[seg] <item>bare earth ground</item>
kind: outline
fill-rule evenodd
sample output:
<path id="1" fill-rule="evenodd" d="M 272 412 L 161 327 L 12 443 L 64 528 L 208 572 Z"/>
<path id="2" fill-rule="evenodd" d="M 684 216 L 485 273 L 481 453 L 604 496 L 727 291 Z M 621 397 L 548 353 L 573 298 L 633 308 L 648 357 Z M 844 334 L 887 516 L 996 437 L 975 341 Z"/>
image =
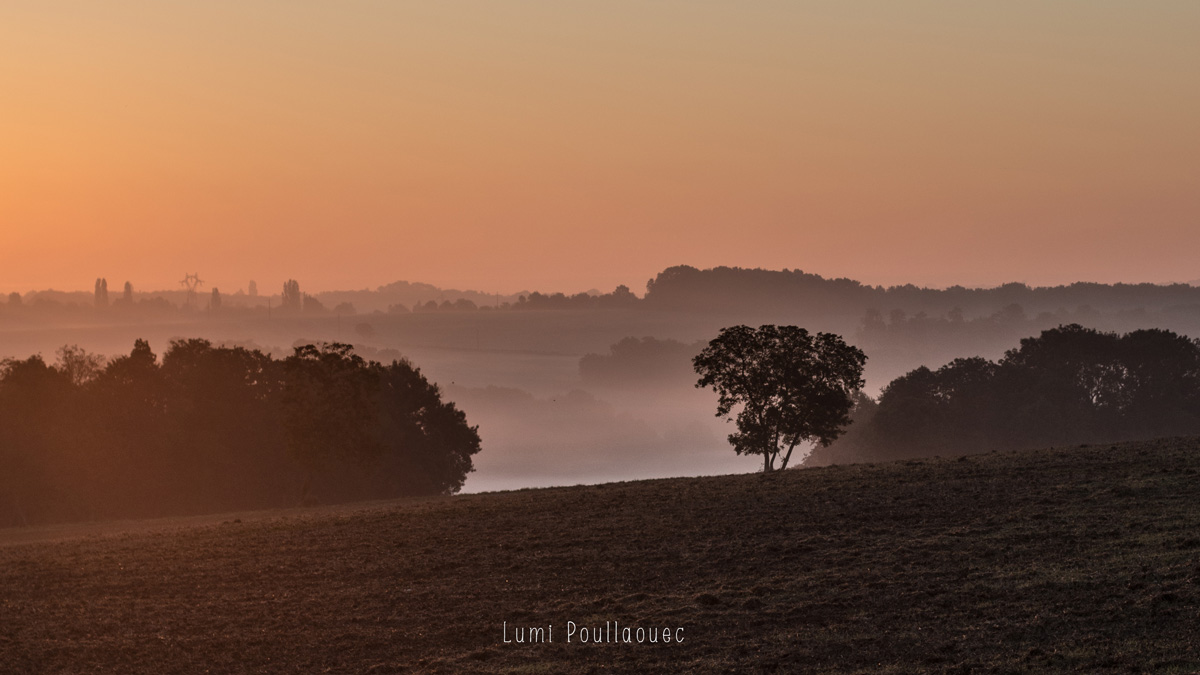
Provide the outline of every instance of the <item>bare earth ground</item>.
<path id="1" fill-rule="evenodd" d="M 664 480 L 311 509 L 0 532 L 0 672 L 446 672 L 546 673 L 567 672 L 1200 672 L 1200 440 L 1179 440 L 796 471 L 779 474 Z M 577 624 L 683 628 L 681 644 L 567 643 L 567 621 Z M 505 644 L 501 630 L 506 620 L 511 640 L 517 627 L 553 626 L 553 643 Z"/>

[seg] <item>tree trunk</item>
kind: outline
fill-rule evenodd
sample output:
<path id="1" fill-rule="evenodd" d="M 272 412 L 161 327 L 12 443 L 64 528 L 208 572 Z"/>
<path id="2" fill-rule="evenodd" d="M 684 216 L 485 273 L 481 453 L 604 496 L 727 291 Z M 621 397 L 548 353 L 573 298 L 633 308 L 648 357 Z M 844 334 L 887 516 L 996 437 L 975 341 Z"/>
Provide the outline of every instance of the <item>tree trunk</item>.
<path id="1" fill-rule="evenodd" d="M 781 465 L 780 470 L 784 470 L 786 469 L 790 459 L 790 457 L 797 443 L 791 443 Z"/>
<path id="2" fill-rule="evenodd" d="M 768 447 L 764 447 L 764 474 L 774 470 L 774 460 L 777 454 L 778 440 L 778 430 L 776 430 Z"/>

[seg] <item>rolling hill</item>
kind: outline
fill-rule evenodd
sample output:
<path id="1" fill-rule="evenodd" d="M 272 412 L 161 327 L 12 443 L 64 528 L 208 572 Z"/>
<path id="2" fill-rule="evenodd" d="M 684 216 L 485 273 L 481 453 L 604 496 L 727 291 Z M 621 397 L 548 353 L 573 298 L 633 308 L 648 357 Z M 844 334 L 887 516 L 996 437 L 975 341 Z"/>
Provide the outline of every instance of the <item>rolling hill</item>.
<path id="1" fill-rule="evenodd" d="M 1194 672 L 1200 669 L 1200 439 L 1166 439 L 1149 442 L 789 471 L 771 475 L 670 479 L 181 519 L 0 531 L 0 661 L 7 672 L 433 672 L 536 673 L 569 672 Z"/>

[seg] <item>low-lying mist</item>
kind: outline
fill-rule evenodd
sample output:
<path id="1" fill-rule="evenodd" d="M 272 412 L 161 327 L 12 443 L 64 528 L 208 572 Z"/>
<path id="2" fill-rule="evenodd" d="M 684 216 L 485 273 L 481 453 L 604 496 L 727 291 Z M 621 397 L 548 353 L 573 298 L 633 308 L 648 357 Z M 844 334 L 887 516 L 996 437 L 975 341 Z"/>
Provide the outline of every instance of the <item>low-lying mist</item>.
<path id="1" fill-rule="evenodd" d="M 1017 284 L 989 290 L 878 289 L 796 273 L 739 270 L 673 271 L 663 273 L 644 299 L 624 291 L 606 295 L 503 297 L 444 291 L 418 284 L 395 285 L 380 293 L 323 294 L 291 312 L 268 307 L 273 298 L 229 297 L 223 310 L 173 310 L 167 300 L 139 299 L 128 308 L 115 301 L 105 312 L 66 304 L 61 297 L 25 298 L 22 306 L 0 306 L 0 357 L 52 356 L 64 344 L 111 356 L 125 353 L 135 339 L 144 339 L 160 353 L 173 338 L 206 338 L 216 345 L 248 347 L 282 360 L 298 345 L 327 342 L 351 343 L 363 358 L 384 362 L 407 358 L 478 426 L 483 445 L 463 490 L 478 491 L 656 477 L 756 471 L 757 459 L 735 455 L 726 440 L 733 426 L 715 417 L 715 395 L 696 388 L 690 360 L 721 328 L 736 324 L 787 324 L 840 334 L 867 353 L 866 393 L 876 397 L 886 384 L 920 366 L 938 367 L 960 357 L 999 359 L 1022 339 L 1068 322 L 1119 333 L 1156 326 L 1192 335 L 1200 334 L 1200 306 L 1191 287 L 1077 285 L 1055 289 L 1031 289 Z M 753 281 L 742 288 L 737 279 Z"/>

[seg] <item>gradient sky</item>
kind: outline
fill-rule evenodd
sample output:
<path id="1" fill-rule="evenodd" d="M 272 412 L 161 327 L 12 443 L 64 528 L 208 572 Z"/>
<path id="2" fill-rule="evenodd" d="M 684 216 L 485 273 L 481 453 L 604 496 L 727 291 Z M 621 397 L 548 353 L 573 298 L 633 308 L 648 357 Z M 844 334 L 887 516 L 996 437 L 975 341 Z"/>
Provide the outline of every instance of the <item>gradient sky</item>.
<path id="1" fill-rule="evenodd" d="M 400 279 L 493 291 L 609 289 L 622 282 L 640 292 L 648 278 L 670 264 L 786 267 L 877 283 L 992 285 L 1007 281 L 1188 281 L 1200 276 L 1200 3 L 1189 0 L 1144 3 L 1103 0 L 974 2 L 626 1 L 177 1 L 4 1 L 0 10 L 0 290 L 88 289 L 97 276 L 143 289 L 169 288 L 191 270 L 228 293 L 255 279 L 264 292 L 295 276 L 307 290 L 370 287 Z"/>

